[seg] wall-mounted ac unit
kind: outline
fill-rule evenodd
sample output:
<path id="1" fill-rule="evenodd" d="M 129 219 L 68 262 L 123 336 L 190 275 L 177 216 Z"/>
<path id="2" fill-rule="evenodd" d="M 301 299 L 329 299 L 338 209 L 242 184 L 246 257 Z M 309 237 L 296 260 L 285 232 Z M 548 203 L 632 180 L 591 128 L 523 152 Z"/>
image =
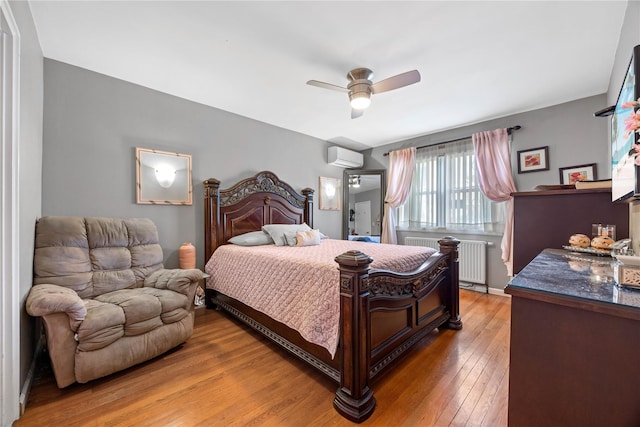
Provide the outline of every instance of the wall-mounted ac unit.
<path id="1" fill-rule="evenodd" d="M 358 168 L 363 166 L 364 162 L 363 158 L 363 154 L 340 147 L 336 146 L 328 147 L 328 163 L 337 166 L 347 168 Z"/>

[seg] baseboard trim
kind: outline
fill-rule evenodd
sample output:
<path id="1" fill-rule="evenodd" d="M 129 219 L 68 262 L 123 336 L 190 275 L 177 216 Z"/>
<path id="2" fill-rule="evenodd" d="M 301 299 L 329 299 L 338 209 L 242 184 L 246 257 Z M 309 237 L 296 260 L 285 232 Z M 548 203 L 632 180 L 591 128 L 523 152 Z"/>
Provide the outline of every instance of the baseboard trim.
<path id="1" fill-rule="evenodd" d="M 20 417 L 23 416 L 26 409 L 26 405 L 32 386 L 36 373 L 37 366 L 41 357 L 44 344 L 44 338 L 41 334 L 36 344 L 36 348 L 33 356 L 32 361 L 20 394 L 19 399 L 19 411 Z"/>
<path id="2" fill-rule="evenodd" d="M 469 283 L 460 281 L 459 284 L 459 288 L 473 291 L 481 293 L 488 293 L 488 289 L 487 285 L 481 284 Z"/>
<path id="3" fill-rule="evenodd" d="M 490 291 L 487 293 L 494 295 L 502 296 L 503 297 L 511 297 L 511 295 L 505 293 L 503 289 L 489 287 L 488 290 Z"/>
<path id="4" fill-rule="evenodd" d="M 497 288 L 493 288 L 486 285 L 476 284 L 463 282 L 459 282 L 459 288 L 462 289 L 471 290 L 477 292 L 488 294 L 496 295 L 506 297 L 510 297 L 510 295 L 504 293 L 503 289 Z"/>

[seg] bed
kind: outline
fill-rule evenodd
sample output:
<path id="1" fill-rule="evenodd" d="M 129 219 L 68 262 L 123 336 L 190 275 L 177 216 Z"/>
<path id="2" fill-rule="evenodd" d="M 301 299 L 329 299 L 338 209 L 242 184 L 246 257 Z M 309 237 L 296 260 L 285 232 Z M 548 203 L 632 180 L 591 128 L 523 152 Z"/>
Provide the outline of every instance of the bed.
<path id="1" fill-rule="evenodd" d="M 439 251 L 430 253 L 411 270 L 402 272 L 375 268 L 377 262 L 384 266 L 395 266 L 399 261 L 406 271 L 409 262 L 417 263 L 419 252 L 429 248 L 393 247 L 408 257 L 384 263 L 383 257 L 375 261 L 367 252 L 377 253 L 389 245 L 360 242 L 322 240 L 317 251 L 345 250 L 332 256 L 333 266 L 316 266 L 302 250 L 312 250 L 308 248 L 237 247 L 227 244 L 230 238 L 261 230 L 267 224 L 306 224 L 313 229 L 313 189 L 305 188 L 299 193 L 271 172 L 263 171 L 221 191 L 218 179 L 204 180 L 205 254 L 208 270 L 214 275 L 207 280 L 205 295 L 207 307 L 222 309 L 298 357 L 316 368 L 339 384 L 333 403 L 336 410 L 350 421 L 362 422 L 372 414 L 376 403 L 370 384 L 375 377 L 398 361 L 415 344 L 436 328 L 462 329 L 459 311 L 458 264 L 458 240 L 450 237 L 441 238 Z M 292 292 L 286 285 L 275 292 L 268 291 L 269 296 L 277 295 L 291 302 L 323 307 L 328 311 L 335 309 L 337 318 L 336 337 L 329 343 L 311 339 L 305 330 L 287 326 L 289 322 L 267 314 L 265 307 L 277 302 L 271 301 L 263 307 L 243 303 L 242 292 L 234 294 L 232 288 L 221 291 L 226 280 L 220 270 L 215 270 L 210 266 L 221 264 L 224 257 L 235 260 L 238 265 L 253 265 L 253 273 L 267 277 L 277 286 L 288 279 L 274 277 L 268 268 L 277 258 L 267 262 L 263 259 L 272 249 L 278 258 L 290 252 L 301 264 L 294 268 L 295 261 L 286 261 L 291 268 L 318 277 L 320 269 L 332 270 L 334 275 L 327 294 L 307 295 Z M 299 291 L 306 279 L 298 279 L 300 286 L 293 286 Z M 254 286 L 258 280 L 243 279 Z M 220 248 L 215 258 L 211 256 Z M 279 264 L 275 269 L 284 270 Z"/>

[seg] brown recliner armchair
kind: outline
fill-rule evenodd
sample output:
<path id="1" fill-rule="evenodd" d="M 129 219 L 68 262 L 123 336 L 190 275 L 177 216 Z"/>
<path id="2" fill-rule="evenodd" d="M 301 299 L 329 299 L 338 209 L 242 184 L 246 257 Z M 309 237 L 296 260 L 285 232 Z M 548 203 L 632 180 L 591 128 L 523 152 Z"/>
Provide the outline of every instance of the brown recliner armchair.
<path id="1" fill-rule="evenodd" d="M 48 350 L 57 384 L 61 389 L 75 382 L 84 383 L 132 366 L 155 357 L 184 342 L 192 335 L 194 322 L 194 298 L 198 281 L 202 279 L 202 272 L 198 270 L 163 269 L 163 256 L 156 227 L 149 219 L 137 218 L 133 219 L 65 217 L 42 217 L 36 224 L 34 266 L 34 284 L 25 303 L 29 315 L 43 317 Z"/>

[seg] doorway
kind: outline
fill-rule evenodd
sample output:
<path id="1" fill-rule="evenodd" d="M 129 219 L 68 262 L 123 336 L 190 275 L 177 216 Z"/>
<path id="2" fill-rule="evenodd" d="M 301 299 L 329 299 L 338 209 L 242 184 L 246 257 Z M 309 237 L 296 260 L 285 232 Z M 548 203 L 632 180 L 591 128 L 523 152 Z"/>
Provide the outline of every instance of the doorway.
<path id="1" fill-rule="evenodd" d="M 355 204 L 355 235 L 371 236 L 371 203 L 368 199 L 367 201 L 357 202 Z"/>

